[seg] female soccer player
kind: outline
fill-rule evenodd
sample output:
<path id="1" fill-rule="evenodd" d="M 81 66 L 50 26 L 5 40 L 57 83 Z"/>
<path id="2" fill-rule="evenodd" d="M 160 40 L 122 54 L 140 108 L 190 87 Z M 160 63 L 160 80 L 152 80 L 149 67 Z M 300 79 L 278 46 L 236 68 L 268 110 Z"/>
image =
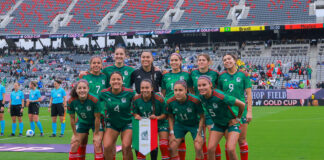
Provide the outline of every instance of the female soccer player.
<path id="1" fill-rule="evenodd" d="M 123 87 L 123 76 L 118 72 L 113 72 L 110 76 L 110 83 L 111 87 L 107 89 L 102 90 L 99 96 L 99 100 L 101 101 L 101 105 L 106 111 L 105 119 L 106 123 L 106 130 L 104 134 L 104 154 L 106 160 L 113 160 L 114 156 L 114 152 L 117 139 L 121 132 L 123 159 L 128 160 L 132 160 L 133 158 L 131 147 L 132 141 L 132 121 L 131 106 L 132 100 L 135 95 L 135 93 L 132 89 L 128 89 Z"/>
<path id="2" fill-rule="evenodd" d="M 152 53 L 148 51 L 144 51 L 141 55 L 141 67 L 133 72 L 131 76 L 131 84 L 135 83 L 135 88 L 137 93 L 140 94 L 140 87 L 142 80 L 147 79 L 151 80 L 153 84 L 155 93 L 156 92 L 160 92 L 159 89 L 160 86 L 161 88 L 162 77 L 162 73 L 159 69 L 159 68 L 154 67 L 153 62 L 154 61 Z"/>
<path id="3" fill-rule="evenodd" d="M 165 97 L 166 101 L 174 95 L 174 85 L 176 81 L 181 80 L 185 80 L 187 83 L 189 89 L 193 88 L 192 87 L 192 81 L 188 72 L 182 71 L 182 59 L 181 55 L 177 53 L 173 53 L 170 57 L 170 64 L 172 69 L 171 71 L 166 73 L 163 75 L 161 89 L 162 87 L 162 93 Z M 186 145 L 184 140 L 183 140 L 178 149 L 179 149 L 179 152 L 180 160 L 185 160 L 186 150 Z"/>
<path id="4" fill-rule="evenodd" d="M 80 79 L 82 79 L 86 80 L 89 84 L 89 92 L 94 95 L 97 96 L 98 96 L 101 90 L 107 88 L 108 86 L 107 79 L 106 75 L 101 72 L 101 70 L 103 67 L 103 62 L 100 56 L 93 56 L 90 60 L 90 72 L 85 74 L 86 75 L 80 75 Z M 78 151 L 79 157 L 80 155 L 80 160 L 85 160 L 86 150 L 86 148 L 88 140 L 88 135 L 86 135 L 80 145 Z M 102 111 L 102 114 L 101 119 L 104 120 L 104 111 Z"/>
<path id="5" fill-rule="evenodd" d="M 8 111 L 11 115 L 12 119 L 12 134 L 9 136 L 15 136 L 15 131 L 17 126 L 16 123 L 16 117 L 18 117 L 19 125 L 19 136 L 22 136 L 23 130 L 23 124 L 22 120 L 24 104 L 24 96 L 23 92 L 19 90 L 19 89 L 20 86 L 18 82 L 14 83 L 14 90 L 15 91 L 11 92 L 9 103 Z"/>
<path id="6" fill-rule="evenodd" d="M 60 80 L 55 80 L 54 84 L 54 88 L 51 92 L 50 104 L 49 105 L 48 111 L 51 112 L 52 122 L 52 128 L 53 132 L 51 136 L 49 137 L 56 137 L 57 123 L 56 125 L 57 117 L 58 115 L 61 122 L 61 132 L 60 137 L 64 137 L 65 123 L 63 122 L 64 118 L 64 113 L 67 105 L 66 98 L 66 93 L 64 89 L 60 87 L 60 84 L 63 82 Z"/>
<path id="7" fill-rule="evenodd" d="M 91 93 L 95 95 L 99 95 L 100 91 L 108 87 L 107 79 L 106 75 L 101 72 L 101 70 L 103 67 L 103 62 L 100 56 L 93 56 L 90 60 L 90 72 L 84 75 L 80 75 L 80 79 L 84 79 L 88 81 L 90 90 L 88 91 Z"/>
<path id="8" fill-rule="evenodd" d="M 28 116 L 30 121 L 31 130 L 33 130 L 35 135 L 35 121 L 40 131 L 40 136 L 44 136 L 44 134 L 41 122 L 40 123 L 38 115 L 39 113 L 39 102 L 41 102 L 41 96 L 40 91 L 36 88 L 37 86 L 37 82 L 34 81 L 30 82 L 29 86 L 31 90 L 30 89 L 29 99 L 27 99 L 28 112 Z"/>
<path id="9" fill-rule="evenodd" d="M 168 159 L 169 159 L 168 142 L 169 133 L 168 126 L 169 126 L 167 121 L 166 120 L 167 114 L 166 116 L 166 111 L 164 98 L 154 92 L 152 81 L 149 79 L 144 79 L 141 83 L 140 88 L 141 94 L 135 96 L 133 102 L 133 109 L 132 109 L 135 119 L 140 120 L 143 118 L 157 119 L 158 121 L 158 129 L 160 144 L 160 148 L 163 160 Z M 152 160 L 156 160 L 157 158 L 157 150 L 155 150 L 151 152 L 151 158 Z M 137 154 L 137 159 L 140 160 L 144 160 L 147 158 L 139 152 Z"/>
<path id="10" fill-rule="evenodd" d="M 187 85 L 185 81 L 181 80 L 174 83 L 174 96 L 170 98 L 167 102 L 167 110 L 169 114 L 170 136 L 170 154 L 172 160 L 179 160 L 178 152 L 177 150 L 182 140 L 185 136 L 187 132 L 190 132 L 194 140 L 194 145 L 196 152 L 196 160 L 203 160 L 204 158 L 202 147 L 203 145 L 203 135 L 204 115 L 202 106 L 199 99 L 191 94 L 188 94 Z M 200 118 L 199 120 L 198 115 Z"/>
<path id="11" fill-rule="evenodd" d="M 5 88 L 1 83 L 0 86 L 0 119 L 1 131 L 0 136 L 4 136 L 5 122 L 4 117 L 4 113 L 5 97 Z M 2 82 L 0 78 L 0 83 Z"/>
<path id="12" fill-rule="evenodd" d="M 223 63 L 226 70 L 220 74 L 218 82 L 217 88 L 223 91 L 227 94 L 229 95 L 237 98 L 243 102 L 245 102 L 245 94 L 243 93 L 246 93 L 247 97 L 246 105 L 245 109 L 243 113 L 242 120 L 241 132 L 239 140 L 239 143 L 241 155 L 241 160 L 248 160 L 248 145 L 246 139 L 247 131 L 247 127 L 248 123 L 252 120 L 252 99 L 251 82 L 248 73 L 242 71 L 237 69 L 236 64 L 237 59 L 234 55 L 230 54 L 226 54 L 223 58 Z M 232 108 L 235 114 L 236 112 L 237 114 L 237 108 Z"/>
<path id="13" fill-rule="evenodd" d="M 123 83 L 124 87 L 129 88 L 131 88 L 132 87 L 131 82 L 131 76 L 135 69 L 132 67 L 125 65 L 124 60 L 125 62 L 126 54 L 126 49 L 123 47 L 116 47 L 115 49 L 114 56 L 115 64 L 105 67 L 102 71 L 107 77 L 108 79 L 107 85 L 110 86 L 110 84 L 109 80 L 112 73 L 117 71 L 122 74 L 123 78 Z"/>
<path id="14" fill-rule="evenodd" d="M 207 54 L 203 53 L 197 56 L 198 60 L 197 58 L 198 69 L 193 70 L 190 75 L 191 78 L 193 82 L 194 94 L 197 96 L 199 96 L 198 85 L 197 86 L 198 80 L 198 78 L 203 75 L 209 76 L 211 80 L 213 85 L 213 88 L 216 88 L 216 86 L 219 74 L 218 72 L 209 68 L 212 62 L 210 56 Z M 206 110 L 204 110 L 205 116 L 205 124 L 207 127 L 210 132 L 210 130 L 213 123 L 213 122 Z M 220 160 L 221 158 L 221 153 L 220 146 L 218 145 L 215 152 L 216 152 L 216 160 Z M 206 141 L 204 140 L 203 150 L 205 159 L 207 158 L 207 152 Z M 204 131 L 206 134 L 206 130 L 204 127 Z"/>
<path id="15" fill-rule="evenodd" d="M 100 119 L 101 111 L 98 98 L 89 92 L 89 83 L 85 80 L 79 80 L 71 91 L 71 97 L 68 102 L 68 112 L 70 115 L 71 122 L 70 120 L 72 131 L 73 129 L 73 134 L 71 142 L 71 147 L 70 151 L 69 160 L 79 160 L 79 155 L 77 151 L 81 143 L 88 135 L 91 128 L 94 133 L 93 140 L 95 152 L 95 160 L 104 160 L 101 143 L 103 134 L 103 129 L 100 125 Z M 79 120 L 76 122 L 75 117 L 76 112 Z"/>
<path id="16" fill-rule="evenodd" d="M 198 80 L 198 89 L 200 93 L 200 98 L 203 105 L 206 109 L 211 117 L 214 123 L 212 126 L 209 137 L 208 146 L 208 160 L 215 160 L 215 150 L 221 139 L 224 135 L 226 130 L 228 132 L 227 139 L 227 145 L 226 149 L 228 153 L 228 158 L 231 160 L 237 160 L 237 156 L 235 150 L 237 142 L 239 137 L 240 131 L 240 122 L 245 105 L 246 104 L 234 97 L 226 95 L 222 91 L 218 90 L 213 90 L 213 85 L 211 80 L 208 76 L 202 75 Z M 235 114 L 230 106 L 238 106 L 239 110 L 237 114 Z"/>

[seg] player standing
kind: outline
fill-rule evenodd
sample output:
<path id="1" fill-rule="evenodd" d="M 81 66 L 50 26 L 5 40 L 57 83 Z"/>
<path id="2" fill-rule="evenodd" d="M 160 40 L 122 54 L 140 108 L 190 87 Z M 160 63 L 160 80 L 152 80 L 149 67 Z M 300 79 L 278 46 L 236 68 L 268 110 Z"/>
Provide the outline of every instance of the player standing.
<path id="1" fill-rule="evenodd" d="M 83 79 L 87 81 L 89 85 L 89 93 L 94 94 L 92 95 L 98 96 L 101 90 L 107 88 L 108 86 L 107 79 L 106 75 L 101 72 L 101 70 L 103 67 L 103 62 L 100 56 L 93 56 L 90 60 L 90 72 L 85 74 L 86 75 L 80 75 L 80 79 Z M 80 160 L 85 160 L 86 148 L 88 141 L 88 135 L 86 135 L 80 145 L 78 151 L 79 157 L 80 155 Z M 101 116 L 102 121 L 104 120 L 104 116 Z M 102 115 L 104 115 L 104 111 L 102 111 Z M 103 134 L 101 134 L 102 136 L 103 136 Z M 101 138 L 102 139 L 103 137 L 101 137 Z"/>
<path id="2" fill-rule="evenodd" d="M 190 132 L 192 136 L 194 141 L 194 145 L 196 153 L 196 160 L 203 160 L 204 158 L 202 146 L 203 146 L 203 136 L 204 114 L 203 109 L 199 99 L 191 94 L 188 94 L 187 85 L 185 81 L 181 80 L 174 83 L 174 96 L 170 98 L 167 102 L 167 110 L 169 114 L 170 136 L 170 148 L 171 160 L 180 160 L 177 150 L 181 142 L 185 136 L 187 132 Z"/>
<path id="3" fill-rule="evenodd" d="M 30 90 L 31 88 L 29 95 L 29 99 L 27 99 L 28 112 L 28 116 L 30 121 L 31 130 L 33 130 L 35 136 L 35 121 L 40 131 L 40 136 L 44 136 L 44 134 L 41 122 L 39 120 L 39 116 L 38 118 L 39 112 L 39 106 L 40 108 L 39 102 L 41 102 L 41 96 L 40 91 L 36 88 L 37 86 L 37 82 L 33 81 L 29 83 Z"/>
<path id="4" fill-rule="evenodd" d="M 114 57 L 115 63 L 112 65 L 105 67 L 102 71 L 107 77 L 108 83 L 107 81 L 108 87 L 110 87 L 110 83 L 109 81 L 112 73 L 117 71 L 122 74 L 123 79 L 123 83 L 124 87 L 129 88 L 133 87 L 132 86 L 131 81 L 131 76 L 135 69 L 132 67 L 125 65 L 124 60 L 125 62 L 126 56 L 126 49 L 123 47 L 117 47 L 115 48 Z"/>
<path id="5" fill-rule="evenodd" d="M 141 94 L 135 96 L 133 102 L 133 107 L 132 111 L 135 118 L 135 119 L 140 120 L 143 118 L 157 119 L 158 121 L 158 131 L 160 143 L 160 148 L 162 156 L 162 160 L 169 159 L 168 141 L 169 133 L 169 126 L 167 121 L 166 120 L 167 115 L 166 114 L 165 101 L 163 97 L 155 93 L 153 87 L 152 81 L 149 79 L 144 79 L 141 83 L 140 88 Z M 147 158 L 139 152 L 137 154 L 137 159 L 140 160 L 144 160 Z M 156 160 L 157 158 L 157 153 L 154 155 L 151 154 L 151 158 L 152 160 Z M 157 152 L 157 150 L 153 151 L 151 152 Z"/>
<path id="6" fill-rule="evenodd" d="M 185 80 L 187 83 L 189 89 L 192 88 L 192 81 L 188 72 L 182 71 L 182 59 L 181 55 L 177 53 L 173 53 L 170 57 L 170 64 L 172 69 L 171 71 L 164 74 L 162 80 L 161 89 L 162 87 L 162 93 L 165 97 L 166 101 L 174 95 L 174 88 L 175 82 L 177 82 L 179 80 Z M 178 148 L 180 160 L 185 160 L 186 152 L 186 145 L 184 139 Z"/>
<path id="7" fill-rule="evenodd" d="M 201 101 L 203 105 L 206 109 L 211 117 L 214 123 L 212 126 L 209 137 L 208 146 L 208 160 L 215 160 L 215 150 L 221 139 L 227 131 L 226 149 L 228 153 L 228 158 L 231 160 L 237 160 L 237 156 L 235 151 L 240 132 L 240 121 L 244 110 L 245 104 L 237 98 L 223 94 L 225 93 L 219 90 L 213 90 L 213 85 L 211 79 L 207 76 L 201 76 L 198 80 L 198 87 L 200 94 Z M 236 106 L 239 108 L 238 113 L 234 113 L 231 106 Z"/>
<path id="8" fill-rule="evenodd" d="M 15 131 L 17 126 L 16 121 L 16 117 L 18 117 L 19 125 L 19 136 L 22 136 L 23 130 L 23 124 L 22 120 L 24 104 L 24 95 L 22 91 L 20 90 L 19 89 L 20 86 L 18 82 L 14 83 L 14 90 L 15 91 L 11 92 L 9 103 L 8 111 L 11 115 L 12 119 L 12 134 L 9 136 L 15 136 Z"/>
<path id="9" fill-rule="evenodd" d="M 161 87 L 162 77 L 162 73 L 158 68 L 154 67 L 153 62 L 154 61 L 153 57 L 152 52 L 147 51 L 143 51 L 141 55 L 141 67 L 133 72 L 131 76 L 131 84 L 135 84 L 136 93 L 141 94 L 140 87 L 142 80 L 147 79 L 151 80 L 153 84 L 154 88 L 154 92 L 160 92 L 159 87 Z"/>
<path id="10" fill-rule="evenodd" d="M 215 88 L 216 88 L 217 81 L 219 76 L 219 73 L 216 71 L 209 68 L 212 62 L 210 56 L 207 54 L 203 53 L 199 55 L 198 55 L 197 59 L 198 69 L 194 69 L 191 73 L 190 75 L 193 82 L 194 94 L 197 96 L 199 96 L 198 85 L 197 85 L 199 77 L 203 75 L 208 76 L 211 80 L 214 89 Z M 210 116 L 207 112 L 208 111 L 204 110 L 205 116 L 205 124 L 206 125 L 210 133 L 211 125 L 212 127 L 213 122 Z M 220 145 L 218 145 L 215 152 L 216 152 L 216 160 L 220 160 L 221 158 L 221 152 Z M 204 140 L 203 150 L 204 154 L 204 158 L 207 159 L 207 153 L 206 140 L 206 136 Z M 204 126 L 204 131 L 206 134 L 206 129 Z"/>
<path id="11" fill-rule="evenodd" d="M 95 153 L 95 160 L 104 160 L 102 149 L 101 140 L 102 142 L 103 128 L 100 122 L 101 109 L 100 107 L 98 98 L 94 95 L 89 92 L 89 83 L 85 80 L 79 80 L 71 91 L 71 97 L 68 102 L 68 112 L 70 115 L 71 121 L 71 125 L 73 132 L 71 143 L 71 148 L 69 156 L 69 160 L 79 160 L 79 153 L 77 153 L 78 149 L 82 141 L 88 136 L 90 128 L 94 131 L 93 141 Z M 79 120 L 76 122 L 75 117 L 76 112 Z"/>
<path id="12" fill-rule="evenodd" d="M 48 110 L 51 114 L 52 120 L 52 129 L 53 133 L 52 134 L 50 137 L 56 137 L 57 125 L 56 120 L 57 122 L 57 117 L 58 115 L 61 123 L 61 132 L 60 137 L 64 137 L 65 123 L 63 122 L 64 118 L 64 113 L 66 109 L 67 104 L 66 99 L 66 93 L 64 89 L 60 87 L 60 84 L 63 82 L 60 80 L 55 80 L 54 84 L 54 88 L 51 92 L 51 97 L 49 106 Z"/>
<path id="13" fill-rule="evenodd" d="M 236 65 L 237 57 L 231 54 L 227 54 L 223 56 L 223 62 L 225 70 L 225 71 L 220 74 L 218 83 L 217 88 L 223 91 L 227 94 L 229 95 L 237 98 L 243 102 L 246 102 L 247 107 L 246 105 L 244 112 L 243 111 L 242 122 L 241 131 L 239 141 L 240 152 L 241 156 L 241 160 L 248 160 L 248 146 L 246 138 L 247 132 L 247 128 L 248 124 L 252 119 L 252 97 L 251 82 L 247 72 L 245 72 L 237 69 Z M 238 112 L 236 107 L 231 108 L 233 109 L 234 113 Z M 243 93 L 246 93 L 247 98 L 247 102 L 245 99 L 245 94 Z"/>
<path id="14" fill-rule="evenodd" d="M 1 83 L 0 85 L 0 121 L 1 131 L 0 136 L 4 136 L 5 125 L 4 114 L 5 97 L 5 88 Z M 0 83 L 2 82 L 0 78 Z"/>
<path id="15" fill-rule="evenodd" d="M 121 134 L 123 159 L 126 160 L 132 160 L 133 156 L 131 147 L 132 141 L 132 121 L 131 106 L 132 100 L 136 93 L 132 89 L 124 88 L 123 85 L 123 76 L 118 72 L 113 72 L 110 76 L 110 83 L 111 87 L 107 89 L 102 90 L 99 95 L 99 99 L 102 107 L 105 108 L 106 112 L 105 118 L 106 124 L 106 130 L 104 134 L 104 154 L 106 160 L 114 160 L 114 152 L 117 139 L 120 133 Z"/>

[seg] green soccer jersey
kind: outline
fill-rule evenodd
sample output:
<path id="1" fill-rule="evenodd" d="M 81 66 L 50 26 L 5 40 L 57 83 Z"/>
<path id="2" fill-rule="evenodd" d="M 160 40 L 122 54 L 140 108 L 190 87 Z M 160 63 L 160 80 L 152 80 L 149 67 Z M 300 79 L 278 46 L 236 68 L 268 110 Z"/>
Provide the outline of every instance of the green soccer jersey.
<path id="1" fill-rule="evenodd" d="M 107 78 L 105 74 L 101 73 L 100 75 L 94 75 L 90 73 L 81 77 L 80 78 L 80 79 L 84 79 L 88 81 L 90 90 L 88 91 L 91 93 L 98 96 L 101 90 L 107 88 L 108 88 Z"/>
<path id="2" fill-rule="evenodd" d="M 191 94 L 187 94 L 187 100 L 183 103 L 180 102 L 176 100 L 176 99 L 174 96 L 170 98 L 167 102 L 167 111 L 169 114 L 173 114 L 175 118 L 175 123 L 179 123 L 188 126 L 195 126 L 199 124 L 199 115 L 202 114 L 203 114 L 203 108 L 202 108 L 200 100 L 195 96 Z"/>
<path id="3" fill-rule="evenodd" d="M 162 79 L 162 83 L 161 88 L 166 90 L 166 99 L 167 99 L 171 98 L 174 94 L 174 84 L 179 80 L 185 80 L 187 83 L 188 88 L 191 88 L 192 86 L 192 81 L 188 72 L 183 71 L 178 73 L 173 73 L 169 72 L 164 74 Z"/>
<path id="4" fill-rule="evenodd" d="M 132 112 L 140 115 L 141 117 L 146 118 L 147 118 L 151 116 L 153 111 L 153 107 L 152 100 L 150 100 L 147 102 L 145 102 L 141 95 L 138 95 L 134 97 L 133 103 L 133 107 Z M 155 115 L 158 116 L 162 115 L 163 114 L 167 114 L 166 110 L 166 106 L 165 101 L 160 95 L 156 94 L 155 95 Z M 162 126 L 167 120 L 163 119 L 165 120 L 159 120 L 158 122 L 158 126 Z"/>
<path id="5" fill-rule="evenodd" d="M 247 72 L 242 71 L 240 70 L 235 73 L 236 74 L 231 75 L 226 71 L 222 72 L 219 77 L 218 82 L 217 88 L 223 91 L 228 95 L 232 96 L 239 99 L 240 100 L 245 103 L 245 89 L 250 88 L 252 87 L 250 79 Z M 233 110 L 236 115 L 238 112 L 238 107 L 234 106 L 236 107 L 232 107 Z M 245 117 L 247 113 L 247 108 L 246 106 L 243 115 L 243 117 Z"/>
<path id="6" fill-rule="evenodd" d="M 96 113 L 100 113 L 101 110 L 100 107 L 97 97 L 90 93 L 89 95 L 88 93 L 88 98 L 83 102 L 76 98 L 71 98 L 68 102 L 68 111 L 66 111 L 70 114 L 74 114 L 76 113 L 78 117 L 78 121 L 81 123 L 89 124 L 91 125 L 95 123 L 95 118 L 94 114 Z"/>
<path id="7" fill-rule="evenodd" d="M 123 87 L 122 92 L 117 95 L 113 94 L 111 90 L 113 89 L 109 88 L 105 89 L 100 92 L 99 97 L 101 107 L 105 108 L 106 113 L 105 114 L 105 121 L 107 121 L 113 126 L 118 128 L 122 128 L 126 125 L 132 122 L 131 106 L 132 100 L 135 95 L 135 93 L 132 89 L 124 88 Z"/>
<path id="8" fill-rule="evenodd" d="M 196 96 L 199 96 L 198 85 L 198 80 L 200 76 L 204 75 L 208 76 L 211 80 L 212 82 L 213 88 L 216 88 L 217 81 L 219 76 L 219 73 L 217 71 L 210 69 L 205 73 L 201 73 L 198 69 L 196 69 L 192 71 L 190 75 L 191 79 L 192 79 L 194 91 Z"/>
<path id="9" fill-rule="evenodd" d="M 132 67 L 124 65 L 124 66 L 119 68 L 114 65 L 112 65 L 105 67 L 102 71 L 107 77 L 107 84 L 109 88 L 110 86 L 110 76 L 112 73 L 117 71 L 121 73 L 123 77 L 123 83 L 124 87 L 129 88 L 133 87 L 132 86 L 131 81 L 131 75 L 134 71 L 135 69 Z"/>
<path id="10" fill-rule="evenodd" d="M 208 113 L 211 117 L 214 123 L 223 126 L 227 126 L 229 121 L 237 116 L 237 114 L 234 114 L 231 107 L 232 106 L 235 104 L 236 98 L 225 94 L 221 91 L 217 89 L 213 91 L 212 92 L 212 96 L 208 99 L 207 100 L 204 96 L 200 95 L 201 102 Z"/>

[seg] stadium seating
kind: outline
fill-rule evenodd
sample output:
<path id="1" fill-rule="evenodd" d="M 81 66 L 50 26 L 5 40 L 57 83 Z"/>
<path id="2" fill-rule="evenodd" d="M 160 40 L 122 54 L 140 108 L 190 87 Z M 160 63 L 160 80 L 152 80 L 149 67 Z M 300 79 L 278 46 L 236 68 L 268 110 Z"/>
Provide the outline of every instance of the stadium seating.
<path id="1" fill-rule="evenodd" d="M 121 1 L 119 0 L 106 1 L 104 0 L 93 0 L 89 1 L 83 0 L 79 0 L 74 7 L 71 13 L 73 17 L 67 27 L 61 27 L 58 31 L 58 33 L 69 33 L 73 29 L 74 33 L 82 32 L 80 33 L 89 32 L 97 32 L 99 27 L 98 25 L 101 20 L 107 13 L 112 11 L 118 6 Z"/>
<path id="2" fill-rule="evenodd" d="M 247 19 L 241 19 L 239 22 L 239 26 L 263 25 L 274 25 L 295 24 L 312 23 L 316 23 L 316 16 L 309 16 L 309 5 L 313 0 L 277 0 L 246 0 L 246 6 L 250 6 L 250 11 Z"/>
<path id="3" fill-rule="evenodd" d="M 176 28 L 180 29 L 185 28 L 194 28 L 215 27 L 219 27 L 230 26 L 232 21 L 228 19 L 226 19 L 228 14 L 231 7 L 238 4 L 239 0 L 221 0 L 217 1 L 195 0 L 185 0 L 185 1 L 181 7 L 181 9 L 184 9 L 185 11 L 180 21 L 171 23 L 171 28 Z"/>
<path id="4" fill-rule="evenodd" d="M 288 1 L 266 0 L 246 0 L 245 5 L 250 8 L 249 13 L 246 19 L 238 19 L 238 26 L 261 25 L 274 25 L 312 23 L 316 23 L 316 16 L 309 16 L 309 5 L 314 0 L 298 0 Z M 6 27 L 0 29 L 0 34 L 49 34 L 52 28 L 49 26 L 55 17 L 59 14 L 65 13 L 65 12 L 73 0 L 24 0 L 20 6 L 9 16 L 13 18 Z M 177 0 L 164 1 L 160 0 L 148 0 L 144 1 L 128 0 L 126 4 L 122 6 L 118 13 L 122 14 L 115 25 L 109 25 L 102 32 L 115 31 L 135 31 L 139 30 L 144 31 L 148 30 L 161 29 L 164 25 L 161 21 L 162 18 L 169 9 L 173 9 L 179 1 Z M 219 0 L 215 1 L 205 0 L 184 0 L 179 9 L 184 12 L 179 21 L 172 22 L 167 29 L 199 28 L 212 27 L 220 27 L 231 26 L 233 19 L 227 19 L 231 7 L 239 4 L 240 0 Z M 79 0 L 73 7 L 69 14 L 74 16 L 66 26 L 61 26 L 56 33 L 93 33 L 98 32 L 100 27 L 99 23 L 107 13 L 112 12 L 122 4 L 123 0 L 114 0 L 110 1 L 98 0 Z M 12 0 L 1 0 L 0 11 L 0 15 L 5 15 L 12 7 L 16 1 Z"/>
<path id="5" fill-rule="evenodd" d="M 50 29 L 49 25 L 54 18 L 55 18 L 57 14 L 64 12 L 71 2 L 73 0 L 56 0 L 58 1 L 52 0 L 25 0 L 12 14 L 11 16 L 14 17 L 5 29 L 0 29 L 0 34 L 48 34 L 51 28 Z"/>

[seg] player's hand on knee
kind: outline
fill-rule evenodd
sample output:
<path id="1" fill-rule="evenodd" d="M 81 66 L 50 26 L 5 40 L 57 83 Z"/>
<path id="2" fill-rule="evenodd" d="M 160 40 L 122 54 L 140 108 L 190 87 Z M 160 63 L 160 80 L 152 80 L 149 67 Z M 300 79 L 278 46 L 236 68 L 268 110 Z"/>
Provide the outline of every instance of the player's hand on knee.
<path id="1" fill-rule="evenodd" d="M 240 122 L 235 119 L 231 119 L 229 122 L 229 125 L 227 126 L 232 126 Z"/>

